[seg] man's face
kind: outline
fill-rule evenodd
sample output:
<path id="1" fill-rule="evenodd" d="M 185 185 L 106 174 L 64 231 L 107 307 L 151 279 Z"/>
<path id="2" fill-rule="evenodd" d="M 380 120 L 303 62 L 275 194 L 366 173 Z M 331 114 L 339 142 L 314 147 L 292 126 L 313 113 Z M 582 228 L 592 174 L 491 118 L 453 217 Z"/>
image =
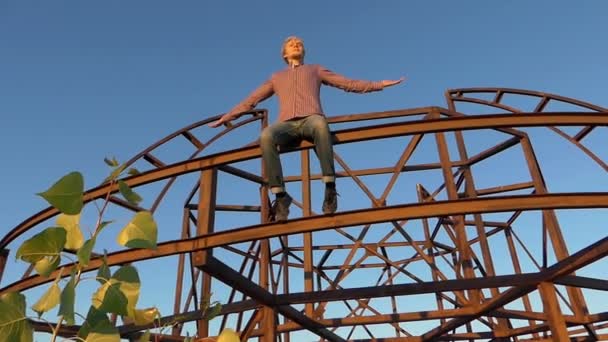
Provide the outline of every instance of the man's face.
<path id="1" fill-rule="evenodd" d="M 302 41 L 298 39 L 292 39 L 285 43 L 284 50 L 284 58 L 291 59 L 302 59 L 304 55 L 304 46 Z"/>

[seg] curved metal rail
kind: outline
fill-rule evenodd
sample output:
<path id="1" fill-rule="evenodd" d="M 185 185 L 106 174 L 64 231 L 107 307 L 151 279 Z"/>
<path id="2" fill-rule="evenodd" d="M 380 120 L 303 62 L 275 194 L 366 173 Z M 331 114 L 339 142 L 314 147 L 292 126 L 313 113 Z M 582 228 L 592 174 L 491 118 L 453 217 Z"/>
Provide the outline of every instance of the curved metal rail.
<path id="1" fill-rule="evenodd" d="M 526 110 L 502 103 L 504 96 L 509 94 L 538 99 L 534 112 L 545 112 L 545 110 L 551 102 L 564 103 L 570 105 L 579 107 L 583 110 L 590 110 L 596 112 L 606 112 L 608 109 L 579 100 L 557 95 L 541 92 L 518 89 L 504 88 L 460 88 L 446 91 L 445 96 L 450 110 L 457 111 L 457 102 L 468 102 L 500 109 L 515 113 L 521 113 L 526 112 Z M 592 132 L 595 126 L 585 126 L 575 134 L 571 135 L 559 128 L 554 126 L 547 127 L 574 145 L 586 154 L 605 170 L 608 171 L 608 164 L 582 144 L 582 140 Z M 494 94 L 493 100 L 485 100 L 474 96 L 481 94 L 489 94 Z"/>
<path id="2" fill-rule="evenodd" d="M 585 128 L 568 139 L 605 169 L 605 163 L 580 142 L 595 128 L 608 126 L 608 113 L 601 107 L 554 95 L 513 89 L 491 88 L 472 88 L 446 91 L 449 108 L 432 107 L 332 117 L 329 124 L 356 123 L 354 128 L 334 129 L 341 187 L 352 201 L 369 202 L 328 216 L 314 214 L 311 185 L 319 178 L 310 163 L 310 143 L 305 142 L 283 152 L 299 155 L 300 171 L 285 178 L 294 187 L 301 187 L 301 194 L 294 193 L 296 214 L 286 223 L 270 223 L 269 204 L 261 167 L 246 171 L 240 164 L 261 158 L 254 134 L 243 147 L 219 153 L 204 154 L 206 148 L 220 139 L 229 139 L 237 129 L 260 120 L 262 129 L 267 123 L 266 111 L 255 111 L 237 123 L 203 139 L 200 129 L 215 118 L 206 119 L 170 134 L 126 162 L 126 166 L 148 163 L 142 173 L 123 180 L 132 187 L 141 190 L 153 185 L 162 185 L 147 211 L 165 210 L 163 204 L 176 182 L 189 175 L 199 175 L 189 192 L 183 193 L 184 202 L 182 212 L 170 214 L 182 228 L 171 240 L 160 241 L 156 250 L 119 250 L 109 246 L 108 264 L 117 265 L 171 257 L 178 257 L 173 313 L 162 318 L 161 322 L 176 324 L 169 334 L 155 333 L 163 341 L 182 341 L 187 322 L 195 322 L 198 336 L 212 336 L 227 325 L 241 332 L 243 338 L 257 337 L 262 341 L 318 338 L 331 341 L 376 339 L 410 341 L 461 340 L 490 339 L 512 341 L 553 339 L 566 340 L 584 335 L 587 340 L 603 340 L 608 322 L 608 306 L 599 312 L 590 312 L 583 289 L 608 290 L 607 280 L 580 276 L 573 273 L 598 261 L 608 254 L 608 238 L 599 235 L 595 242 L 571 255 L 563 229 L 555 212 L 608 208 L 608 192 L 584 193 L 550 193 L 529 136 L 520 127 L 548 127 L 563 136 L 568 134 L 555 126 L 580 126 Z M 0 240 L 0 278 L 4 270 L 10 244 L 24 234 L 36 230 L 59 213 L 50 207 L 26 219 Z M 374 160 L 373 168 L 360 168 L 347 153 L 354 149 L 355 162 L 361 154 L 360 143 L 371 142 L 394 148 L 397 161 Z M 477 170 L 489 162 L 504 162 L 526 172 L 516 180 L 498 178 L 481 188 Z M 260 190 L 252 197 L 259 203 L 225 204 L 221 201 L 236 201 L 223 193 L 229 185 L 217 176 L 226 174 Z M 202 321 L 197 299 L 211 293 L 211 288 L 224 294 L 221 324 Z M 473 153 L 462 132 L 496 131 L 502 139 L 489 148 Z M 57 276 L 57 271 L 49 279 L 27 273 L 0 288 L 0 293 L 25 290 L 42 285 Z M 504 93 L 537 97 L 541 100 L 533 112 L 527 113 L 501 103 Z M 517 114 L 487 114 L 470 116 L 457 112 L 455 102 L 471 102 Z M 195 152 L 179 151 L 176 163 L 159 160 L 162 148 L 185 137 Z M 544 112 L 548 101 L 562 101 L 593 112 Z M 118 190 L 105 184 L 85 192 L 85 202 L 92 202 Z M 252 214 L 255 219 L 236 227 L 221 212 Z M 147 327 L 124 325 L 119 327 L 122 337 L 134 338 Z M 401 184 L 408 175 L 426 174 L 412 189 Z M 133 211 L 141 210 L 112 195 L 111 205 Z M 477 93 L 495 93 L 493 102 L 464 95 Z M 430 150 L 436 156 L 429 161 L 415 161 L 416 153 L 429 154 Z M 417 296 L 432 296 L 424 305 L 410 307 Z M 93 271 L 101 265 L 101 259 L 94 257 L 85 272 Z M 525 231 L 535 229 L 542 235 L 542 241 L 535 241 Z M 69 337 L 78 327 L 63 327 L 59 334 Z M 32 321 L 38 331 L 48 331 L 48 325 Z M 530 228 L 530 215 L 536 215 L 538 228 Z M 427 332 L 414 334 L 411 327 L 416 324 Z M 536 299 L 542 300 L 542 311 L 534 310 Z M 378 196 L 378 176 L 384 183 Z M 393 121 L 377 125 L 376 120 Z M 507 269 L 500 260 L 509 260 Z M 62 264 L 68 271 L 74 265 Z"/>

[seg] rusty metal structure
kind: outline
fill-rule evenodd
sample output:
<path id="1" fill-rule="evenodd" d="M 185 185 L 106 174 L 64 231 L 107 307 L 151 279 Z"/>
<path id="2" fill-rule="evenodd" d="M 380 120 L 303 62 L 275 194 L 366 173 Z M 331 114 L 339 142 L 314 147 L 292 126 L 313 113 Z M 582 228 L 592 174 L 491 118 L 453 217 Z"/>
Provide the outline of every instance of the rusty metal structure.
<path id="1" fill-rule="evenodd" d="M 85 202 L 95 201 L 111 191 L 110 204 L 118 213 L 150 209 L 158 219 L 160 241 L 156 250 L 139 249 L 121 250 L 115 245 L 99 246 L 110 250 L 107 258 L 109 265 L 133 264 L 141 270 L 156 267 L 163 259 L 172 258 L 174 267 L 163 267 L 162 278 L 171 278 L 171 288 L 157 296 L 172 300 L 172 312 L 163 311 L 162 322 L 172 324 L 171 330 L 156 330 L 153 336 L 162 341 L 183 341 L 188 329 L 199 337 L 216 336 L 225 326 L 240 332 L 242 340 L 277 341 L 593 341 L 608 340 L 608 281 L 606 277 L 607 234 L 601 218 L 608 206 L 606 147 L 593 149 L 587 139 L 606 136 L 608 109 L 581 101 L 540 92 L 501 88 L 449 89 L 445 95 L 447 107 L 431 107 L 329 117 L 334 135 L 341 207 L 335 215 L 317 215 L 320 178 L 308 141 L 283 152 L 283 163 L 290 166 L 286 180 L 295 205 L 288 222 L 274 224 L 256 140 L 260 129 L 269 123 L 265 109 L 248 113 L 232 126 L 217 131 L 205 126 L 216 117 L 190 125 L 162 139 L 128 161 L 145 172 L 123 180 L 151 200 L 138 208 L 129 204 L 104 185 L 86 191 Z M 590 191 L 578 190 L 583 181 L 571 174 L 567 182 L 575 191 L 549 191 L 557 186 L 545 175 L 554 165 L 545 166 L 537 154 L 537 146 L 548 136 L 565 143 L 558 153 L 566 159 L 577 153 L 590 163 L 601 181 Z M 54 279 L 31 275 L 31 269 L 18 276 L 6 264 L 21 237 L 38 230 L 58 213 L 50 207 L 32 216 L 10 231 L 0 240 L 0 293 L 37 288 Z M 201 320 L 200 299 L 209 295 L 223 303 L 221 316 L 211 321 Z M 146 327 L 117 324 L 124 339 L 136 339 Z M 582 211 L 588 221 L 563 220 L 564 215 Z M 583 246 L 573 247 L 573 231 L 585 237 Z M 60 334 L 71 337 L 79 327 L 63 326 Z M 95 271 L 101 264 L 100 258 L 93 258 L 86 271 Z M 38 331 L 49 331 L 48 325 L 31 321 Z M 587 276 L 577 274 L 587 267 L 593 267 Z M 592 222 L 602 230 L 585 229 Z"/>

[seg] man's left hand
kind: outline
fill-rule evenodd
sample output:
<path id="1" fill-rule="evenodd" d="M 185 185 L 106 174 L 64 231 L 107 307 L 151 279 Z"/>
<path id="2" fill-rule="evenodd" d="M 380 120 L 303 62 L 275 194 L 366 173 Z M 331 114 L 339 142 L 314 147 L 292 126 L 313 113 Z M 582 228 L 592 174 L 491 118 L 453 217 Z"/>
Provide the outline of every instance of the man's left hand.
<path id="1" fill-rule="evenodd" d="M 405 77 L 401 77 L 400 79 L 396 80 L 385 80 L 381 81 L 384 88 L 396 85 L 403 82 L 405 79 Z"/>

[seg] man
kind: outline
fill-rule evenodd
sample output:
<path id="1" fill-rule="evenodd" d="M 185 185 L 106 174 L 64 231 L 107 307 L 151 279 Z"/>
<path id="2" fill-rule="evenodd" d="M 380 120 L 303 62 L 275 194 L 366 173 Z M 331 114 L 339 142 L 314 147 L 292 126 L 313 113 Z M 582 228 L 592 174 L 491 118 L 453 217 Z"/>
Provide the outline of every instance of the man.
<path id="1" fill-rule="evenodd" d="M 304 64 L 305 52 L 303 42 L 299 37 L 291 36 L 286 39 L 282 47 L 282 57 L 289 67 L 276 73 L 240 103 L 218 120 L 209 124 L 210 127 L 217 127 L 239 117 L 244 112 L 252 110 L 257 104 L 276 93 L 279 101 L 279 116 L 277 122 L 269 126 L 262 131 L 260 138 L 263 162 L 268 176 L 268 185 L 276 198 L 272 207 L 277 222 L 287 220 L 292 199 L 285 189 L 278 147 L 288 145 L 301 139 L 313 140 L 315 151 L 320 162 L 325 190 L 325 195 L 322 209 L 325 214 L 333 214 L 337 209 L 337 193 L 336 189 L 332 139 L 320 101 L 320 88 L 321 84 L 333 86 L 349 92 L 365 93 L 375 91 L 401 83 L 405 78 L 375 82 L 356 80 L 352 80 L 332 72 L 319 65 Z"/>

